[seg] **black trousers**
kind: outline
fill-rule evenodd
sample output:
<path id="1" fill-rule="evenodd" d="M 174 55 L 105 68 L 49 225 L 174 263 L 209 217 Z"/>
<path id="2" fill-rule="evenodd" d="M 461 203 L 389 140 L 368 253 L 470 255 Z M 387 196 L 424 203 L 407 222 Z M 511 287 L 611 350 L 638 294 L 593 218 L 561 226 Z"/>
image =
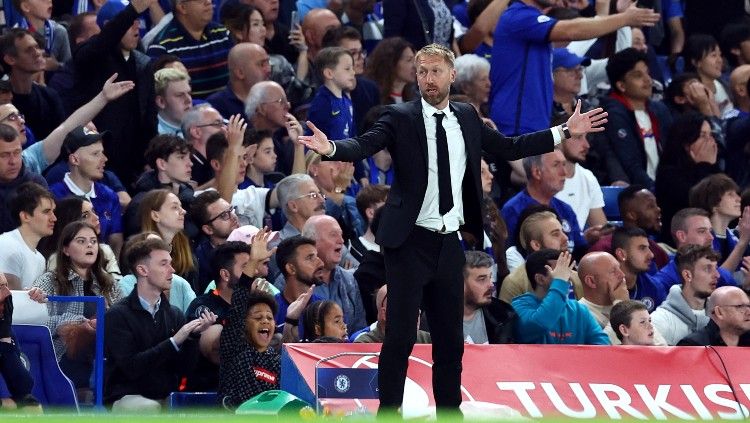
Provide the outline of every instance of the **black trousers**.
<path id="1" fill-rule="evenodd" d="M 415 343 L 419 308 L 423 306 L 427 316 L 432 338 L 433 356 L 432 381 L 434 398 L 438 408 L 458 408 L 461 402 L 460 390 L 463 352 L 463 268 L 465 257 L 456 233 L 439 234 L 417 226 L 400 248 L 384 248 L 388 292 L 387 297 L 386 332 L 379 361 L 379 389 L 380 409 L 385 412 L 401 406 L 409 356 Z"/>
<path id="2" fill-rule="evenodd" d="M 22 400 L 24 396 L 31 394 L 34 382 L 31 376 L 24 366 L 21 360 L 19 348 L 14 344 L 0 342 L 0 372 L 13 399 L 18 402 Z"/>

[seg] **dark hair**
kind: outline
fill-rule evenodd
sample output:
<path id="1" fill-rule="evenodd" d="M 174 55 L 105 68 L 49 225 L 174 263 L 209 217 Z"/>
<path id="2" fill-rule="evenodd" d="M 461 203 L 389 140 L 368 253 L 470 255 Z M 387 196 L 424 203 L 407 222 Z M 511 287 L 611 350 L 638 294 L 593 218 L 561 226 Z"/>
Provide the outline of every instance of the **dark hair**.
<path id="1" fill-rule="evenodd" d="M 637 193 L 647 188 L 641 185 L 630 185 L 621 190 L 617 197 L 618 207 L 621 216 L 623 215 L 624 211 L 632 200 L 636 197 Z"/>
<path id="2" fill-rule="evenodd" d="M 69 40 L 70 40 L 70 45 L 72 49 L 78 46 L 76 39 L 85 31 L 84 22 L 87 17 L 95 17 L 97 16 L 95 12 L 85 12 L 80 14 L 73 16 L 68 25 L 67 31 Z"/>
<path id="3" fill-rule="evenodd" d="M 142 261 L 148 258 L 153 251 L 159 250 L 169 252 L 171 248 L 162 239 L 146 238 L 144 239 L 133 239 L 128 242 L 124 250 L 127 263 L 129 267 L 129 271 L 137 278 L 136 268 Z"/>
<path id="4" fill-rule="evenodd" d="M 154 73 L 159 70 L 166 68 L 170 64 L 176 62 L 181 62 L 181 60 L 178 56 L 171 54 L 163 54 L 152 60 L 151 65 L 150 65 Z"/>
<path id="5" fill-rule="evenodd" d="M 368 220 L 365 210 L 380 202 L 385 202 L 390 190 L 390 186 L 379 184 L 368 184 L 370 185 L 363 186 L 357 194 L 356 199 L 356 206 L 359 213 L 366 220 Z"/>
<path id="6" fill-rule="evenodd" d="M 69 274 L 73 269 L 73 262 L 69 255 L 64 254 L 64 248 L 70 245 L 80 231 L 84 229 L 89 229 L 96 235 L 94 227 L 87 223 L 82 221 L 75 221 L 68 224 L 63 228 L 58 244 L 56 258 L 57 267 L 56 265 L 54 283 L 56 295 L 69 295 L 75 290 L 69 278 Z M 111 275 L 105 269 L 105 260 L 101 247 L 97 245 L 97 256 L 88 273 L 94 277 L 100 288 L 102 296 L 109 302 L 115 288 L 114 286 L 115 282 Z M 85 278 L 84 283 L 91 284 L 90 278 Z"/>
<path id="7" fill-rule="evenodd" d="M 380 224 L 382 214 L 384 207 L 379 207 L 381 208 L 376 209 L 373 215 L 373 217 L 370 223 L 370 230 L 371 230 L 373 234 L 377 235 Z"/>
<path id="8" fill-rule="evenodd" d="M 710 246 L 704 246 L 691 244 L 680 247 L 674 257 L 674 260 L 679 274 L 684 270 L 688 270 L 693 271 L 695 263 L 701 258 L 705 258 L 711 261 L 718 262 L 720 258 L 719 254 Z"/>
<path id="9" fill-rule="evenodd" d="M 547 267 L 549 261 L 553 261 L 558 259 L 561 253 L 559 251 L 551 249 L 541 249 L 541 250 L 531 253 L 526 259 L 525 267 L 526 275 L 530 282 L 533 291 L 538 286 L 534 277 L 538 274 L 548 275 Z"/>
<path id="10" fill-rule="evenodd" d="M 17 227 L 21 225 L 20 213 L 23 212 L 33 216 L 34 211 L 40 204 L 43 198 L 49 199 L 54 205 L 55 201 L 54 195 L 44 187 L 32 181 L 28 181 L 19 185 L 9 203 L 10 212 L 15 226 Z"/>
<path id="11" fill-rule="evenodd" d="M 702 126 L 704 122 L 711 123 L 706 116 L 697 112 L 690 111 L 676 117 L 672 125 L 669 130 L 667 140 L 660 164 L 685 164 L 692 163 L 692 159 L 687 152 L 686 148 L 693 144 L 699 139 Z"/>
<path id="12" fill-rule="evenodd" d="M 183 154 L 189 154 L 189 146 L 185 140 L 178 136 L 170 134 L 160 134 L 151 139 L 144 155 L 145 157 L 146 163 L 156 170 L 157 168 L 156 163 L 158 159 L 168 160 L 169 156 L 174 153 Z"/>
<path id="13" fill-rule="evenodd" d="M 690 218 L 696 216 L 702 216 L 707 218 L 711 218 L 708 212 L 702 209 L 692 207 L 690 208 L 684 208 L 676 212 L 672 219 L 670 223 L 670 232 L 676 244 L 677 240 L 675 235 L 677 231 L 686 231 L 686 221 Z"/>
<path id="14" fill-rule="evenodd" d="M 750 26 L 746 23 L 730 23 L 725 26 L 720 35 L 721 50 L 728 60 L 731 67 L 735 67 L 739 64 L 736 56 L 731 51 L 732 49 L 739 48 L 741 43 L 750 39 Z"/>
<path id="15" fill-rule="evenodd" d="M 333 47 L 326 47 L 320 50 L 315 57 L 314 61 L 314 65 L 318 73 L 318 75 L 321 81 L 325 81 L 324 70 L 327 69 L 334 69 L 338 64 L 341 57 L 346 56 L 351 57 L 350 53 L 342 47 L 335 46 Z"/>
<path id="16" fill-rule="evenodd" d="M 671 107 L 683 113 L 690 110 L 693 110 L 692 106 L 685 104 L 678 104 L 676 101 L 676 97 L 685 97 L 685 84 L 692 80 L 696 80 L 700 81 L 700 77 L 694 72 L 684 72 L 673 77 L 672 81 L 670 83 L 666 88 L 664 92 L 664 101 Z"/>
<path id="17" fill-rule="evenodd" d="M 210 218 L 208 211 L 209 206 L 222 198 L 218 191 L 212 190 L 207 190 L 195 197 L 190 206 L 190 219 L 198 225 L 199 227 L 207 223 Z"/>
<path id="18" fill-rule="evenodd" d="M 11 28 L 6 30 L 5 34 L 0 39 L 0 58 L 2 58 L 2 63 L 7 72 L 13 67 L 4 60 L 4 56 L 7 55 L 17 57 L 18 53 L 15 43 L 17 41 L 28 35 L 33 37 L 33 34 L 28 30 L 21 28 Z"/>
<path id="19" fill-rule="evenodd" d="M 696 71 L 696 68 L 693 62 L 701 60 L 713 50 L 719 46 L 718 42 L 712 35 L 696 33 L 689 36 L 686 41 L 682 53 L 685 59 L 685 71 Z"/>
<path id="20" fill-rule="evenodd" d="M 325 331 L 325 317 L 332 308 L 338 304 L 333 301 L 329 300 L 321 300 L 308 305 L 303 312 L 301 324 L 305 338 L 302 342 L 313 342 L 324 335 Z M 320 328 L 321 335 L 316 335 L 315 329 L 316 325 Z"/>
<path id="21" fill-rule="evenodd" d="M 617 303 L 613 306 L 610 312 L 610 324 L 618 339 L 622 342 L 623 336 L 619 329 L 620 325 L 630 326 L 633 313 L 640 310 L 648 311 L 647 307 L 642 302 L 634 300 L 625 300 Z"/>
<path id="22" fill-rule="evenodd" d="M 224 153 L 228 149 L 229 145 L 228 140 L 223 132 L 217 132 L 209 137 L 206 143 L 206 157 L 209 162 L 215 160 L 222 161 Z"/>
<path id="23" fill-rule="evenodd" d="M 340 46 L 341 41 L 346 39 L 351 40 L 362 41 L 362 37 L 359 31 L 354 27 L 347 25 L 342 25 L 335 28 L 331 28 L 326 31 L 322 39 L 321 47 L 331 47 Z"/>
<path id="24" fill-rule="evenodd" d="M 648 63 L 648 59 L 646 54 L 631 47 L 620 51 L 610 57 L 606 66 L 606 72 L 610 82 L 612 92 L 617 92 L 616 83 L 623 80 L 626 74 L 633 69 L 640 62 Z"/>
<path id="25" fill-rule="evenodd" d="M 249 316 L 250 310 L 252 307 L 258 304 L 264 304 L 268 305 L 271 310 L 274 317 L 278 311 L 278 305 L 276 301 L 272 295 L 266 292 L 258 290 L 252 290 L 249 294 L 246 300 L 247 308 L 247 313 L 245 319 Z"/>
<path id="26" fill-rule="evenodd" d="M 289 275 L 286 269 L 286 264 L 296 259 L 297 250 L 300 246 L 309 245 L 315 247 L 316 243 L 313 239 L 298 235 L 283 240 L 278 244 L 275 255 L 277 265 L 284 277 L 288 277 Z"/>
<path id="27" fill-rule="evenodd" d="M 643 229 L 636 227 L 617 227 L 613 233 L 612 237 L 611 246 L 611 250 L 613 254 L 618 248 L 626 249 L 631 239 L 638 237 L 643 237 L 648 239 L 648 235 Z"/>
<path id="28" fill-rule="evenodd" d="M 262 12 L 253 6 L 239 2 L 225 2 L 220 9 L 220 21 L 230 32 L 234 30 L 242 32 L 246 31 L 249 25 L 250 16 L 253 12 L 258 11 L 263 16 Z"/>
<path id="29" fill-rule="evenodd" d="M 719 204 L 726 193 L 731 191 L 737 193 L 740 189 L 733 179 L 722 173 L 706 176 L 689 190 L 689 206 L 703 209 L 711 215 L 713 214 L 713 208 Z"/>
<path id="30" fill-rule="evenodd" d="M 243 142 L 243 146 L 247 147 L 252 145 L 256 145 L 265 139 L 269 138 L 273 139 L 273 133 L 269 130 L 258 129 L 248 128 L 245 134 Z"/>
<path id="31" fill-rule="evenodd" d="M 5 142 L 10 143 L 18 139 L 19 134 L 16 129 L 6 124 L 0 123 L 0 140 Z"/>
<path id="32" fill-rule="evenodd" d="M 391 37 L 381 40 L 369 56 L 366 64 L 365 75 L 372 80 L 378 85 L 380 92 L 380 104 L 389 104 L 394 102 L 391 97 L 392 87 L 395 78 L 395 72 L 397 64 L 400 59 L 403 52 L 408 48 L 414 50 L 413 46 L 403 38 L 399 37 Z M 407 84 L 402 94 L 405 102 L 411 100 L 411 92 Z"/>
<path id="33" fill-rule="evenodd" d="M 741 210 L 745 210 L 745 207 L 750 206 L 750 188 L 745 188 L 747 189 L 743 190 L 740 196 L 741 198 Z"/>
<path id="34" fill-rule="evenodd" d="M 83 202 L 91 202 L 84 197 L 74 196 L 69 196 L 56 202 L 55 215 L 57 219 L 55 223 L 53 234 L 51 236 L 43 238 L 40 242 L 37 249 L 46 257 L 49 257 L 57 248 L 62 231 L 69 223 L 80 221 L 82 220 L 82 212 Z"/>
<path id="35" fill-rule="evenodd" d="M 210 259 L 211 265 L 212 277 L 218 287 L 221 279 L 220 271 L 223 269 L 229 271 L 231 275 L 236 259 L 236 255 L 244 253 L 250 254 L 250 247 L 247 243 L 240 241 L 229 241 L 217 247 L 216 247 L 212 254 Z M 200 281 L 203 283 L 207 283 L 210 281 Z"/>

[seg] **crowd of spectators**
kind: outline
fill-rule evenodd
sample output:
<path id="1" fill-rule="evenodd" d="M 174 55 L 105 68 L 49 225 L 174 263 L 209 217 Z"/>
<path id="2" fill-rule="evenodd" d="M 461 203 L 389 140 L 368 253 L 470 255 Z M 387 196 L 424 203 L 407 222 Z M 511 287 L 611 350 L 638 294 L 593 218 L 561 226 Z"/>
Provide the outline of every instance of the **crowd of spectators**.
<path id="1" fill-rule="evenodd" d="M 106 302 L 104 402 L 117 410 L 158 410 L 173 390 L 218 391 L 222 406 L 233 409 L 260 392 L 280 387 L 280 344 L 288 342 L 381 342 L 388 327 L 402 323 L 387 320 L 388 293 L 384 259 L 377 241 L 382 205 L 403 201 L 388 190 L 396 168 L 388 150 L 357 163 L 334 162 L 306 150 L 299 140 L 309 120 L 334 140 L 364 134 L 390 105 L 420 99 L 413 56 L 427 43 L 451 48 L 457 56 L 451 100 L 470 103 L 485 124 L 510 136 L 563 124 L 579 105 L 585 111 L 601 105 L 609 114 L 605 131 L 566 140 L 552 152 L 509 163 L 486 154 L 481 163 L 483 239 L 461 231 L 465 253 L 463 331 L 465 343 L 505 343 L 627 345 L 748 345 L 750 333 L 750 74 L 750 7 L 743 1 L 660 0 L 650 9 L 629 0 L 348 0 L 113 0 L 90 2 L 16 0 L 3 2 L 4 27 L 0 42 L 0 346 L 1 372 L 12 395 L 1 406 L 38 407 L 11 331 L 14 294 L 45 303 L 48 296 L 102 296 Z M 83 303 L 48 303 L 48 321 L 59 366 L 75 385 L 81 403 L 90 403 L 97 311 Z M 618 221 L 608 221 L 601 186 L 620 186 Z M 414 331 L 419 343 L 430 343 L 430 330 L 423 315 Z"/>

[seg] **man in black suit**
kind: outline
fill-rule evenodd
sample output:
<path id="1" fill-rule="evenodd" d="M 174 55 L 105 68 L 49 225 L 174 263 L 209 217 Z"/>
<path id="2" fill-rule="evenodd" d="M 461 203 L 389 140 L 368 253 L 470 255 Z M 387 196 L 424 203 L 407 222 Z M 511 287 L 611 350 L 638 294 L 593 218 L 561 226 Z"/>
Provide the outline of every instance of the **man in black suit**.
<path id="1" fill-rule="evenodd" d="M 331 160 L 352 161 L 361 160 L 387 147 L 393 159 L 395 177 L 383 210 L 376 240 L 384 252 L 389 293 L 388 321 L 400 323 L 389 327 L 380 355 L 379 397 L 381 411 L 391 411 L 402 403 L 408 359 L 415 341 L 418 312 L 421 304 L 426 312 L 433 339 L 433 392 L 438 409 L 458 408 L 461 402 L 461 362 L 463 351 L 463 267 L 465 259 L 457 234 L 459 228 L 482 240 L 480 164 L 482 150 L 497 155 L 503 160 L 514 160 L 551 151 L 557 143 L 574 135 L 601 131 L 606 115 L 600 108 L 580 115 L 580 105 L 566 124 L 546 130 L 509 139 L 483 124 L 474 108 L 469 104 L 448 102 L 449 87 L 455 78 L 454 54 L 444 47 L 432 44 L 421 49 L 416 56 L 417 80 L 423 98 L 411 102 L 389 106 L 370 130 L 356 138 L 332 142 L 312 124 L 307 122 L 314 135 L 299 137 L 302 143 Z"/>

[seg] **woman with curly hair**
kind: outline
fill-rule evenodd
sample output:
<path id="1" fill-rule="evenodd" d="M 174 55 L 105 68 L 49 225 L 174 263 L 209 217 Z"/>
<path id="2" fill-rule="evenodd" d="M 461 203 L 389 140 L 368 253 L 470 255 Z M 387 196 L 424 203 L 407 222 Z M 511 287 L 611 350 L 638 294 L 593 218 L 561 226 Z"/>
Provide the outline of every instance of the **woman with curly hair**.
<path id="1" fill-rule="evenodd" d="M 380 104 L 389 104 L 406 102 L 416 98 L 416 70 L 414 62 L 415 53 L 410 43 L 400 37 L 393 37 L 382 40 L 368 57 L 366 65 L 365 75 L 376 83 L 380 90 Z"/>
<path id="2" fill-rule="evenodd" d="M 70 222 L 61 232 L 57 250 L 57 268 L 38 277 L 33 286 L 42 290 L 46 295 L 69 296 L 103 296 L 107 309 L 120 299 L 122 295 L 113 278 L 104 268 L 103 263 L 104 258 L 95 229 L 91 224 L 81 221 Z M 74 383 L 77 388 L 88 388 L 93 364 L 93 357 L 96 326 L 96 305 L 92 303 L 70 302 L 72 303 L 48 302 L 49 318 L 47 325 L 52 333 L 55 350 L 61 369 Z"/>

